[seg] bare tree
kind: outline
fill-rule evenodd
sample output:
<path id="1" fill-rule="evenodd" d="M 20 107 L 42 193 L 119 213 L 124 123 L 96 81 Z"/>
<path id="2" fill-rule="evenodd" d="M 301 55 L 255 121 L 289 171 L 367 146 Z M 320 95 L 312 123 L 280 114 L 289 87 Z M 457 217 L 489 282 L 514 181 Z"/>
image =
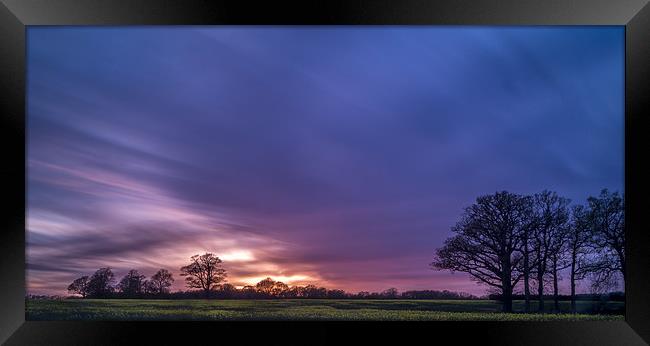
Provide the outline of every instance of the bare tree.
<path id="1" fill-rule="evenodd" d="M 557 234 L 552 242 L 550 257 L 550 264 L 549 269 L 551 276 L 553 291 L 554 311 L 559 313 L 559 280 L 561 279 L 560 275 L 561 271 L 569 267 L 570 263 L 568 259 L 568 245 L 567 243 L 568 229 L 564 229 L 566 230 Z"/>
<path id="2" fill-rule="evenodd" d="M 148 295 L 154 295 L 158 293 L 157 286 L 156 288 L 155 283 L 150 280 L 145 280 L 142 285 L 143 294 L 144 293 Z"/>
<path id="3" fill-rule="evenodd" d="M 524 287 L 524 312 L 531 312 L 531 299 L 530 286 L 531 276 L 535 274 L 534 271 L 537 265 L 537 257 L 533 255 L 533 239 L 534 231 L 537 226 L 536 224 L 537 220 L 534 216 L 533 212 L 534 200 L 532 196 L 522 196 L 522 207 L 521 211 L 525 216 L 521 219 L 528 219 L 522 223 L 521 238 L 521 247 L 519 250 L 522 255 L 521 269 Z"/>
<path id="4" fill-rule="evenodd" d="M 161 269 L 155 273 L 151 278 L 150 282 L 151 282 L 154 289 L 153 293 L 158 294 L 163 294 L 168 292 L 170 286 L 173 284 L 174 280 L 172 273 L 165 269 Z"/>
<path id="5" fill-rule="evenodd" d="M 559 313 L 559 287 L 560 273 L 570 266 L 569 256 L 569 238 L 571 227 L 571 214 L 569 206 L 571 200 L 564 198 L 558 197 L 557 212 L 555 222 L 555 226 L 551 231 L 552 236 L 549 249 L 549 258 L 550 262 L 549 267 L 553 290 L 554 311 Z"/>
<path id="6" fill-rule="evenodd" d="M 98 269 L 90 278 L 87 284 L 87 296 L 95 298 L 104 298 L 109 296 L 113 293 L 114 289 L 113 285 L 115 281 L 113 272 L 112 272 L 111 268 L 107 267 Z"/>
<path id="7" fill-rule="evenodd" d="M 135 297 L 143 293 L 143 287 L 145 276 L 140 274 L 136 269 L 132 269 L 121 279 L 118 285 L 118 289 L 127 297 Z"/>
<path id="8" fill-rule="evenodd" d="M 197 288 L 202 289 L 205 293 L 206 298 L 209 298 L 210 292 L 222 282 L 224 282 L 227 275 L 226 270 L 221 267 L 222 260 L 210 252 L 205 254 L 192 256 L 190 264 L 181 268 L 181 275 L 186 277 L 185 281 L 188 288 Z"/>
<path id="9" fill-rule="evenodd" d="M 535 228 L 533 232 L 533 245 L 536 265 L 536 274 L 538 305 L 538 311 L 544 311 L 544 287 L 546 276 L 553 272 L 552 267 L 554 258 L 557 263 L 562 243 L 558 240 L 566 230 L 568 226 L 569 214 L 568 206 L 570 202 L 568 199 L 558 196 L 556 192 L 544 191 L 534 195 L 534 206 Z M 555 276 L 557 279 L 557 271 L 555 271 Z"/>
<path id="10" fill-rule="evenodd" d="M 572 209 L 571 223 L 567 239 L 567 244 L 570 261 L 570 279 L 571 309 L 573 313 L 577 313 L 576 304 L 576 281 L 583 279 L 588 269 L 585 267 L 586 257 L 589 253 L 588 249 L 588 245 L 591 239 L 590 214 L 583 205 L 575 205 Z"/>
<path id="11" fill-rule="evenodd" d="M 456 235 L 446 240 L 444 246 L 436 250 L 436 257 L 431 264 L 435 269 L 442 270 L 458 271 L 467 273 L 476 281 L 498 290 L 501 294 L 503 301 L 503 311 L 512 312 L 512 294 L 513 288 L 521 279 L 524 274 L 520 271 L 522 258 L 521 253 L 522 233 L 528 224 L 527 201 L 524 197 L 504 191 L 477 198 L 476 203 L 466 208 L 460 220 L 452 230 Z"/>
<path id="12" fill-rule="evenodd" d="M 621 276 L 624 282 L 626 277 L 625 264 L 625 243 L 624 220 L 624 197 L 619 195 L 618 192 L 610 193 L 607 189 L 603 189 L 598 197 L 589 197 L 588 202 L 590 213 L 590 219 L 592 231 L 592 245 L 593 251 L 599 255 L 586 267 L 593 275 L 593 284 L 596 289 L 615 285 L 617 273 Z"/>
<path id="13" fill-rule="evenodd" d="M 88 276 L 83 276 L 77 279 L 76 279 L 68 286 L 67 290 L 72 293 L 75 294 L 79 294 L 83 297 L 81 298 L 86 298 L 88 286 L 89 278 Z"/>

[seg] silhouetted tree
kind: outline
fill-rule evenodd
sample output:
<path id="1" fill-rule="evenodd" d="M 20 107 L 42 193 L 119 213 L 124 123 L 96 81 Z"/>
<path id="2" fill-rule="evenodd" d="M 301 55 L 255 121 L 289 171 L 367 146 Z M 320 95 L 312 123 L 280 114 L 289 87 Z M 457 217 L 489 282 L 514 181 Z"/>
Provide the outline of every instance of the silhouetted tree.
<path id="1" fill-rule="evenodd" d="M 225 299 L 241 298 L 241 295 L 239 290 L 233 285 L 229 283 L 224 283 L 219 285 L 218 284 L 218 289 L 214 292 L 215 297 Z"/>
<path id="2" fill-rule="evenodd" d="M 275 285 L 275 281 L 269 277 L 267 277 L 256 284 L 256 288 L 257 292 L 261 293 L 268 296 L 271 296 L 272 294 L 273 289 Z"/>
<path id="3" fill-rule="evenodd" d="M 143 285 L 145 277 L 146 276 L 139 274 L 138 270 L 132 269 L 122 278 L 118 284 L 118 288 L 123 295 L 127 297 L 136 297 L 143 293 Z"/>
<path id="4" fill-rule="evenodd" d="M 345 291 L 340 289 L 330 289 L 332 290 L 327 290 L 327 298 L 332 299 L 341 299 L 346 298 L 347 295 Z"/>
<path id="5" fill-rule="evenodd" d="M 522 255 L 521 270 L 524 288 L 524 308 L 525 312 L 531 312 L 530 303 L 531 299 L 530 286 L 531 276 L 534 275 L 534 269 L 537 265 L 537 258 L 533 254 L 533 237 L 536 224 L 538 220 L 534 216 L 534 198 L 531 196 L 521 196 L 521 208 L 522 220 L 523 220 L 520 234 L 521 238 L 521 246 L 519 250 Z"/>
<path id="6" fill-rule="evenodd" d="M 74 294 L 78 294 L 82 296 L 82 298 L 86 298 L 88 286 L 89 278 L 88 276 L 83 276 L 77 279 L 76 279 L 68 286 L 67 290 L 72 293 Z"/>
<path id="7" fill-rule="evenodd" d="M 327 294 L 327 289 L 322 287 L 318 287 L 310 284 L 304 287 L 303 293 L 305 298 L 319 299 L 326 298 Z"/>
<path id="8" fill-rule="evenodd" d="M 526 201 L 524 197 L 504 191 L 489 195 L 478 197 L 476 203 L 466 208 L 460 220 L 452 230 L 456 235 L 446 240 L 444 246 L 436 250 L 436 257 L 431 264 L 435 269 L 464 272 L 469 274 L 475 281 L 485 284 L 498 290 L 503 294 L 503 311 L 512 311 L 512 294 L 513 288 L 522 277 L 521 266 L 522 257 L 520 252 L 523 229 L 527 226 L 528 218 Z"/>
<path id="9" fill-rule="evenodd" d="M 569 200 L 559 196 L 554 192 L 548 191 L 544 191 L 534 195 L 535 228 L 533 231 L 534 253 L 536 257 L 535 261 L 537 265 L 536 270 L 536 279 L 538 287 L 537 293 L 538 299 L 538 307 L 539 311 L 544 311 L 544 286 L 546 277 L 551 271 L 551 263 L 555 256 L 556 260 L 562 244 L 560 240 L 568 227 L 569 215 Z"/>
<path id="10" fill-rule="evenodd" d="M 370 296 L 370 292 L 366 291 L 361 291 L 359 292 L 358 292 L 356 296 L 361 299 L 364 299 L 369 297 Z"/>
<path id="11" fill-rule="evenodd" d="M 557 218 L 558 224 L 552 235 L 549 251 L 549 269 L 551 277 L 553 291 L 554 309 L 555 313 L 559 311 L 559 287 L 560 273 L 562 271 L 570 266 L 569 249 L 569 239 L 571 228 L 570 209 L 569 207 L 570 199 L 559 199 L 566 204 L 559 210 Z"/>
<path id="12" fill-rule="evenodd" d="M 220 290 L 226 297 L 231 297 L 235 296 L 238 292 L 237 288 L 234 285 L 227 283 L 221 285 Z"/>
<path id="13" fill-rule="evenodd" d="M 289 298 L 300 298 L 304 296 L 304 288 L 300 286 L 292 286 L 286 291 L 285 296 Z"/>
<path id="14" fill-rule="evenodd" d="M 98 269 L 90 278 L 87 284 L 87 296 L 94 298 L 104 298 L 108 297 L 112 294 L 114 289 L 113 285 L 115 281 L 113 271 L 108 267 Z"/>
<path id="15" fill-rule="evenodd" d="M 288 291 L 289 287 L 288 285 L 280 281 L 276 281 L 272 289 L 271 294 L 276 297 L 281 297 Z"/>
<path id="16" fill-rule="evenodd" d="M 478 299 L 478 297 L 467 293 L 461 292 L 453 292 L 446 290 L 441 291 L 429 290 L 421 290 L 419 291 L 406 291 L 401 294 L 401 297 L 407 299 Z"/>
<path id="17" fill-rule="evenodd" d="M 585 257 L 589 254 L 588 245 L 591 239 L 590 214 L 583 205 L 577 205 L 572 208 L 572 220 L 567 239 L 567 244 L 570 261 L 570 283 L 571 309 L 573 313 L 576 313 L 576 281 L 583 279 L 586 273 L 585 262 Z"/>
<path id="18" fill-rule="evenodd" d="M 610 193 L 607 189 L 603 189 L 598 197 L 589 197 L 588 202 L 590 213 L 590 217 L 591 227 L 593 231 L 592 238 L 592 247 L 594 252 L 599 255 L 588 266 L 588 270 L 594 274 L 593 279 L 593 284 L 596 289 L 612 286 L 616 279 L 616 274 L 620 274 L 624 282 L 626 277 L 625 264 L 625 243 L 624 220 L 624 198 L 617 193 L 619 192 Z"/>
<path id="19" fill-rule="evenodd" d="M 290 287 L 284 283 L 280 281 L 275 281 L 269 277 L 267 277 L 256 284 L 256 291 L 260 294 L 269 297 L 283 297 L 287 294 L 292 294 L 288 292 Z"/>
<path id="20" fill-rule="evenodd" d="M 156 295 L 158 292 L 157 288 L 154 283 L 150 280 L 144 280 L 144 282 L 142 284 L 142 292 L 147 295 Z"/>
<path id="21" fill-rule="evenodd" d="M 153 288 L 153 294 L 164 294 L 168 292 L 170 286 L 173 284 L 174 280 L 172 273 L 165 269 L 160 269 L 151 277 L 150 281 Z"/>
<path id="22" fill-rule="evenodd" d="M 390 288 L 385 290 L 381 293 L 382 297 L 391 299 L 399 297 L 398 296 L 398 290 L 395 288 Z"/>
<path id="23" fill-rule="evenodd" d="M 560 275 L 561 271 L 569 267 L 570 265 L 567 251 L 568 247 L 567 239 L 568 233 L 564 232 L 555 239 L 556 243 L 554 243 L 550 258 L 550 270 L 553 289 L 554 311 L 559 313 L 559 282 L 561 279 Z"/>
<path id="24" fill-rule="evenodd" d="M 188 288 L 198 288 L 203 290 L 206 298 L 209 298 L 211 292 L 216 286 L 222 282 L 224 282 L 227 275 L 226 270 L 221 267 L 222 260 L 210 252 L 203 255 L 195 255 L 191 257 L 191 263 L 188 265 L 181 268 L 181 276 L 185 276 L 186 284 Z"/>
<path id="25" fill-rule="evenodd" d="M 251 285 L 246 285 L 241 289 L 242 297 L 246 298 L 247 299 L 251 299 L 257 297 L 257 292 L 255 287 Z"/>

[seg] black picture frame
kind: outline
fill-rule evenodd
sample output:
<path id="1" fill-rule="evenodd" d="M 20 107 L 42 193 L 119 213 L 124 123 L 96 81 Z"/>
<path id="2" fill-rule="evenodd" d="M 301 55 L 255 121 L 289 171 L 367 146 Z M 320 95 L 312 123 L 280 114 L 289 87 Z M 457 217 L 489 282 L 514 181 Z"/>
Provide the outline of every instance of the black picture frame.
<path id="1" fill-rule="evenodd" d="M 650 221 L 645 220 L 644 202 L 648 193 L 647 182 L 650 172 L 644 165 L 644 147 L 648 147 L 647 106 L 643 101 L 650 96 L 650 7 L 647 0 L 590 1 L 562 0 L 533 1 L 525 0 L 364 1 L 280 2 L 158 0 L 0 0 L 0 69 L 1 143 L 0 195 L 4 202 L 1 209 L 0 244 L 0 341 L 10 345 L 26 345 L 121 344 L 144 340 L 149 344 L 170 344 L 179 339 L 184 345 L 199 341 L 220 342 L 226 337 L 246 343 L 266 340 L 272 344 L 283 343 L 350 342 L 353 337 L 364 342 L 397 340 L 404 345 L 411 339 L 434 344 L 442 337 L 462 344 L 466 342 L 508 345 L 564 345 L 642 345 L 650 342 L 650 255 L 646 248 L 650 243 Z M 25 177 L 25 26 L 40 25 L 163 25 L 283 24 L 287 25 L 328 24 L 364 25 L 625 25 L 626 48 L 625 95 L 625 171 L 627 268 L 625 321 L 589 322 L 414 322 L 403 323 L 371 322 L 106 322 L 47 322 L 25 321 L 25 195 L 27 187 Z"/>

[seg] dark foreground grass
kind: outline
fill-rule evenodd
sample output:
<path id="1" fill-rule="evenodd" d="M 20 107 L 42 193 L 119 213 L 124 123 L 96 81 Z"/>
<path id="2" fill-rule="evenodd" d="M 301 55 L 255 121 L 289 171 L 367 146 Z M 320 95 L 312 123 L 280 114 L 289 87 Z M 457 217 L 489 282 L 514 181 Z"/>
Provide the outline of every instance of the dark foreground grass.
<path id="1" fill-rule="evenodd" d="M 561 313 L 499 313 L 501 306 L 498 302 L 485 300 L 478 301 L 426 300 L 302 300 L 156 300 L 122 299 L 100 300 L 83 299 L 67 299 L 65 300 L 27 300 L 26 305 L 26 320 L 33 320 L 191 320 L 429 320 L 517 321 L 592 320 L 622 320 L 623 302 L 609 302 L 603 306 L 596 302 L 582 301 L 578 302 L 579 314 Z M 517 300 L 514 305 L 515 311 L 521 311 L 524 303 Z M 583 313 L 590 312 L 597 308 L 605 314 Z M 562 309 L 566 311 L 569 307 L 568 302 L 562 302 Z M 547 306 L 552 306 L 552 302 L 548 302 Z"/>

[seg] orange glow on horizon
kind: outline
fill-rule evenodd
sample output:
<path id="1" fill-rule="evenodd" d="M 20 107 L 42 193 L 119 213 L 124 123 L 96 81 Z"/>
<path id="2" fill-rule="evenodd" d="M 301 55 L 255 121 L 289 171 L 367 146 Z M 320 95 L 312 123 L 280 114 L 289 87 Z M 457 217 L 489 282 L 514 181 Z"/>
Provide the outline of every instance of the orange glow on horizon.
<path id="1" fill-rule="evenodd" d="M 307 275 L 296 275 L 285 276 L 281 275 L 270 275 L 264 276 L 246 277 L 235 280 L 239 283 L 243 282 L 246 285 L 250 285 L 255 286 L 259 282 L 269 277 L 273 280 L 282 282 L 290 286 L 308 284 L 310 284 L 305 282 L 312 281 L 319 281 L 314 278 Z M 240 288 L 245 285 L 235 285 Z"/>

